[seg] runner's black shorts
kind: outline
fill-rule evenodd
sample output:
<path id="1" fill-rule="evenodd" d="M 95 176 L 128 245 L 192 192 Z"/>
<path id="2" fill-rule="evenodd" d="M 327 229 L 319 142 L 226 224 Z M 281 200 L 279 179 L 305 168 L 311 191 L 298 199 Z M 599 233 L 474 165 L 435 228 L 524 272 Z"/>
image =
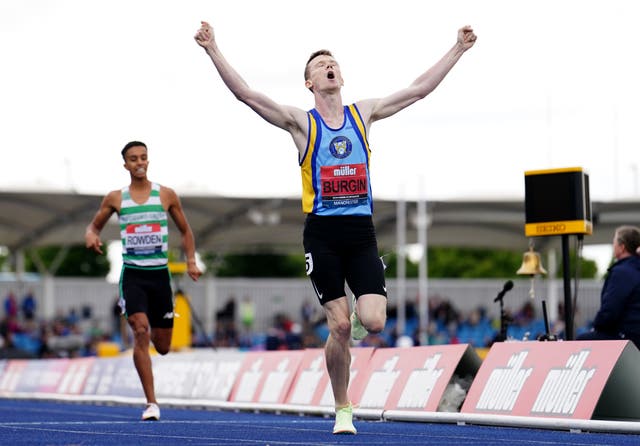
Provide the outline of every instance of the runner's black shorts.
<path id="1" fill-rule="evenodd" d="M 306 270 L 321 305 L 346 295 L 345 282 L 357 298 L 365 294 L 378 294 L 387 297 L 383 262 L 379 255 L 372 216 L 318 216 L 314 214 L 308 214 L 304 225 L 303 238 L 306 262 Z"/>
<path id="2" fill-rule="evenodd" d="M 119 304 L 126 316 L 141 312 L 146 313 L 149 320 L 150 328 L 173 328 L 174 304 L 171 286 L 171 276 L 167 267 L 157 268 L 150 268 L 132 267 L 125 264 L 122 269 L 120 281 L 120 299 Z"/>

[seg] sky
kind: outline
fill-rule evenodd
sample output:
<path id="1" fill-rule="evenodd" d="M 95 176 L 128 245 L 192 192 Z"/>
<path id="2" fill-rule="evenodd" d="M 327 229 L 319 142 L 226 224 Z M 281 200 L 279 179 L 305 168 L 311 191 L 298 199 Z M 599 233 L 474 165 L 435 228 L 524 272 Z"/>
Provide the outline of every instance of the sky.
<path id="1" fill-rule="evenodd" d="M 640 14 L 638 0 L 460 0 L 455 2 L 423 0 L 330 0 L 309 3 L 296 0 L 3 0 L 0 4 L 0 110 L 1 190 L 54 190 L 101 194 L 129 183 L 119 152 L 126 142 L 139 139 L 149 145 L 150 178 L 175 189 L 179 194 L 272 197 L 298 197 L 301 189 L 296 149 L 287 133 L 266 123 L 225 89 L 210 60 L 192 38 L 203 19 L 211 23 L 223 54 L 251 86 L 281 103 L 312 109 L 312 95 L 304 88 L 303 69 L 310 52 L 328 47 L 340 63 L 344 79 L 343 102 L 385 96 L 405 87 L 437 61 L 454 44 L 458 28 L 471 24 L 479 39 L 431 95 L 399 113 L 373 125 L 369 137 L 372 150 L 372 185 L 375 199 L 524 199 L 524 171 L 580 166 L 589 174 L 591 200 L 605 201 L 635 199 L 639 196 L 638 149 L 640 142 L 640 96 L 636 22 Z"/>
<path id="2" fill-rule="evenodd" d="M 2 168 L 0 189 L 70 190 L 101 194 L 128 183 L 118 151 L 129 140 L 142 140 L 149 145 L 150 177 L 185 194 L 297 197 L 301 191 L 296 149 L 287 133 L 266 123 L 232 96 L 220 80 L 207 55 L 192 39 L 202 19 L 212 23 L 222 52 L 251 86 L 279 102 L 312 109 L 312 95 L 304 88 L 303 69 L 309 53 L 322 47 L 331 49 L 341 65 L 344 78 L 343 102 L 388 95 L 406 86 L 431 66 L 454 44 L 458 27 L 470 24 L 479 38 L 432 95 L 394 116 L 373 125 L 370 135 L 374 195 L 381 198 L 469 199 L 524 197 L 524 171 L 561 167 L 582 167 L 590 176 L 592 200 L 628 199 L 638 195 L 638 147 L 640 143 L 640 67 L 637 61 L 637 21 L 640 5 L 636 0 L 551 0 L 529 1 L 329 0 L 312 4 L 295 0 L 138 1 L 134 0 L 3 0 L 0 4 L 0 105 Z"/>

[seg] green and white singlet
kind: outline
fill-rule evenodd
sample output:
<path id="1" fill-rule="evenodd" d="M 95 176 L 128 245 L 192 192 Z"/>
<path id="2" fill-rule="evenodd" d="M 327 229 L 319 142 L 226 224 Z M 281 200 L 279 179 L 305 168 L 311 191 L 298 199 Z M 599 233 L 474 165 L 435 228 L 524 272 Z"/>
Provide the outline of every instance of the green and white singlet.
<path id="1" fill-rule="evenodd" d="M 130 266 L 146 268 L 155 267 L 165 267 L 168 263 L 168 225 L 167 216 L 160 199 L 160 185 L 152 182 L 152 188 L 149 197 L 145 203 L 139 204 L 132 199 L 128 187 L 122 189 L 121 209 L 119 215 L 120 230 L 123 250 L 123 262 L 125 266 Z"/>

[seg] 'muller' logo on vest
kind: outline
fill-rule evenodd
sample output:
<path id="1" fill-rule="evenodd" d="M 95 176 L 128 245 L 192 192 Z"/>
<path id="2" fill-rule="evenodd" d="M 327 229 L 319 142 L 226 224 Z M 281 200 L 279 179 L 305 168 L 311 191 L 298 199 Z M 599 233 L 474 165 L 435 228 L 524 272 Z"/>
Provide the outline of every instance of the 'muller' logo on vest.
<path id="1" fill-rule="evenodd" d="M 148 225 L 144 224 L 146 225 L 139 225 L 135 227 L 134 232 L 137 233 L 146 233 L 151 232 L 155 229 L 152 226 Z"/>
<path id="2" fill-rule="evenodd" d="M 356 175 L 356 168 L 352 168 L 352 167 L 348 165 L 344 165 L 337 169 L 334 169 L 333 172 L 334 176 L 349 176 Z"/>
<path id="3" fill-rule="evenodd" d="M 126 234 L 144 234 L 156 232 L 160 233 L 161 229 L 161 225 L 158 223 L 149 223 L 147 224 L 131 224 L 127 225 L 126 230 Z"/>

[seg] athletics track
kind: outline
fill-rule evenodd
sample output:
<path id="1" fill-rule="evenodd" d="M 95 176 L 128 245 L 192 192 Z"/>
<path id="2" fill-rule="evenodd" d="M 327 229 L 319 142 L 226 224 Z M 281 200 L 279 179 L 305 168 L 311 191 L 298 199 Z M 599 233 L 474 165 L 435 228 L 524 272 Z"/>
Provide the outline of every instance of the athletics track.
<path id="1" fill-rule="evenodd" d="M 338 445 L 365 445 L 370 446 L 463 445 L 470 446 L 489 445 L 544 446 L 636 445 L 640 443 L 640 437 L 634 434 L 613 434 L 469 425 L 355 420 L 359 433 L 354 436 L 336 436 L 331 434 L 333 420 L 327 417 L 220 410 L 188 409 L 173 407 L 162 407 L 162 419 L 157 422 L 140 422 L 141 405 L 103 405 L 36 400 L 24 400 L 0 398 L 0 444 L 14 446 L 33 445 L 102 445 L 106 446 L 151 445 L 321 446 Z"/>

